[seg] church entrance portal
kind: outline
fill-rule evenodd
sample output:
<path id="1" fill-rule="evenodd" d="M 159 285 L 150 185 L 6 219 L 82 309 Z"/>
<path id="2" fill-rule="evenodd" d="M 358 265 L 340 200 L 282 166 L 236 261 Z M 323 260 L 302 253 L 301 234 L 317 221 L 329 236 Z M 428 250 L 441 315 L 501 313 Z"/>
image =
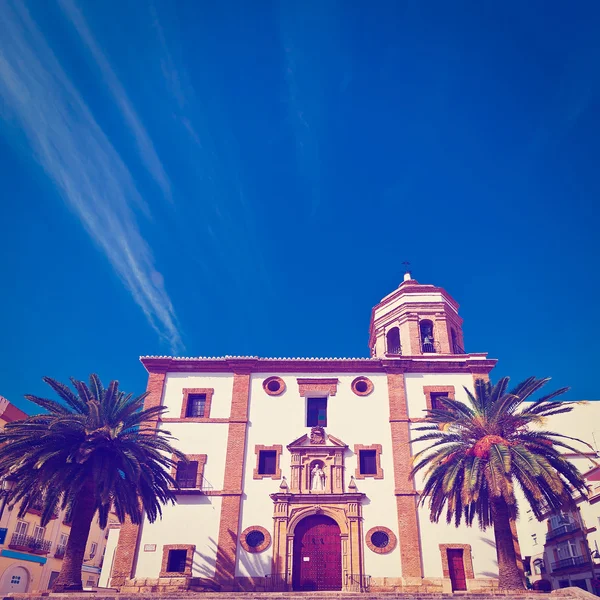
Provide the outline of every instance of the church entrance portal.
<path id="1" fill-rule="evenodd" d="M 342 562 L 340 529 L 338 525 L 332 518 L 321 515 L 312 515 L 303 519 L 296 528 L 294 539 L 293 556 L 293 589 L 307 591 L 342 590 Z"/>

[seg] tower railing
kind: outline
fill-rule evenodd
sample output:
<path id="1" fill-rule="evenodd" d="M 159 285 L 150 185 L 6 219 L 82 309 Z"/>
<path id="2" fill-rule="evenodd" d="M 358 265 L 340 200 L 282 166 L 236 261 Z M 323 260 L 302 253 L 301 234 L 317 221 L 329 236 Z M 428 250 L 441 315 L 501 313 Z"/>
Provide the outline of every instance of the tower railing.
<path id="1" fill-rule="evenodd" d="M 430 338 L 424 338 L 428 341 L 422 341 L 421 343 L 422 353 L 440 353 L 441 349 L 439 342 Z"/>

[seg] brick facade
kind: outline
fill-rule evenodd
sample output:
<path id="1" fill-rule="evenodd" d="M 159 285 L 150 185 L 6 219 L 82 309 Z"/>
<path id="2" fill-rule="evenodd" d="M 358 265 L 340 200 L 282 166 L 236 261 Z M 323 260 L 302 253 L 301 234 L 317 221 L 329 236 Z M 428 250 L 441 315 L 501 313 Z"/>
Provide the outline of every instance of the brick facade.
<path id="1" fill-rule="evenodd" d="M 314 393 L 321 394 L 325 394 L 331 396 L 335 396 L 337 392 L 337 386 L 340 381 L 336 378 L 298 378 L 297 381 L 299 388 L 299 396 L 306 397 Z"/>

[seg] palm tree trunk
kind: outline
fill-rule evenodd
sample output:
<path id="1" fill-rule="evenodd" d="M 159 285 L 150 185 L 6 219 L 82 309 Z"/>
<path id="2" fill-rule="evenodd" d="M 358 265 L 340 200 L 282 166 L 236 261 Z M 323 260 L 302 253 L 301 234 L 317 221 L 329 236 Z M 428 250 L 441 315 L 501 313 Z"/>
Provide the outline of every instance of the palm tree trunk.
<path id="1" fill-rule="evenodd" d="M 95 512 L 96 505 L 92 481 L 84 486 L 73 508 L 71 530 L 66 548 L 61 570 L 52 587 L 52 592 L 74 592 L 83 590 L 81 573 L 88 538 L 91 525 Z"/>
<path id="2" fill-rule="evenodd" d="M 499 574 L 499 588 L 507 590 L 524 590 L 524 582 L 523 577 L 518 565 L 510 519 L 510 512 L 506 501 L 502 498 L 493 500 L 492 509 L 492 515 L 498 562 Z"/>

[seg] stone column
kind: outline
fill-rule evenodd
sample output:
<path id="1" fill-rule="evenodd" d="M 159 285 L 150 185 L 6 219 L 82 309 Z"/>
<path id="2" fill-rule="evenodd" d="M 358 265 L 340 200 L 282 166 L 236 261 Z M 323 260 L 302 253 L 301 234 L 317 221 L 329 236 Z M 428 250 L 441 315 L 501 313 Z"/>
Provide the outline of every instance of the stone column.
<path id="1" fill-rule="evenodd" d="M 390 407 L 390 421 L 392 440 L 395 486 L 395 492 L 397 504 L 398 527 L 402 574 L 403 577 L 409 577 L 422 578 L 423 574 L 422 567 L 420 534 L 418 525 L 417 496 L 413 480 L 410 476 L 411 466 L 411 457 L 410 436 L 404 376 L 403 372 L 397 369 L 388 369 L 388 391 Z"/>

